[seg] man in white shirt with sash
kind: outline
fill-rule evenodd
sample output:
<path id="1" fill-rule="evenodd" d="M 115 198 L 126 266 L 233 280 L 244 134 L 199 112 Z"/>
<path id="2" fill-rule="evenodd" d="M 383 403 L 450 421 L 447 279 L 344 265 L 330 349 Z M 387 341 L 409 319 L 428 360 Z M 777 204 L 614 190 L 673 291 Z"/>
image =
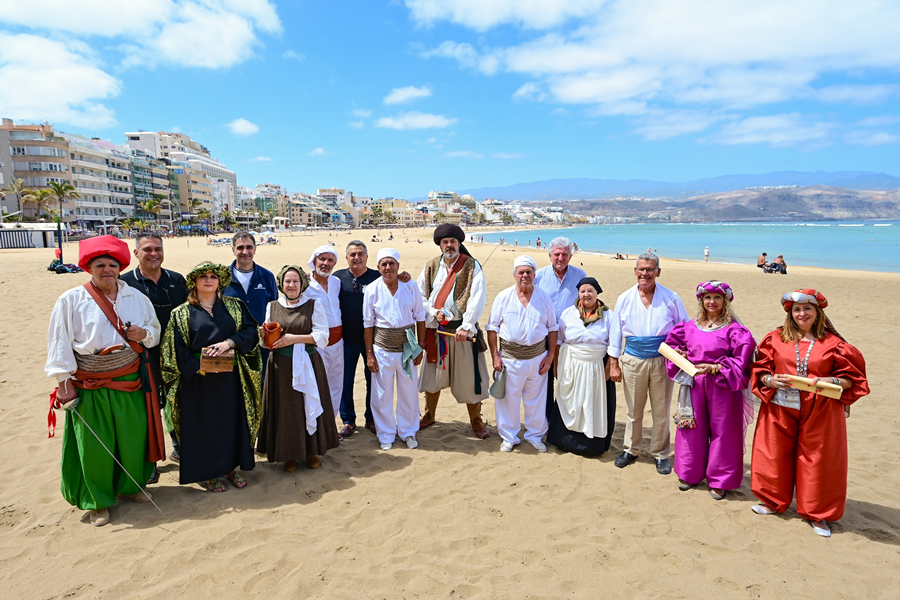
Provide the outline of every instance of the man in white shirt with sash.
<path id="1" fill-rule="evenodd" d="M 417 280 L 427 316 L 426 359 L 422 364 L 419 380 L 419 391 L 425 392 L 425 410 L 420 422 L 420 430 L 434 424 L 437 406 L 442 389 L 449 387 L 454 398 L 467 407 L 470 422 L 475 436 L 482 440 L 491 436 L 481 417 L 482 401 L 488 397 L 489 378 L 484 350 L 480 349 L 476 338 L 478 331 L 477 321 L 484 309 L 486 302 L 486 281 L 481 266 L 462 244 L 466 235 L 459 226 L 446 223 L 435 228 L 434 241 L 441 249 L 442 254 L 428 262 Z"/>
<path id="2" fill-rule="evenodd" d="M 416 370 L 422 359 L 425 337 L 425 312 L 418 286 L 412 281 L 404 283 L 398 280 L 400 253 L 392 248 L 384 248 L 377 253 L 377 266 L 382 277 L 365 287 L 363 308 L 364 334 L 368 365 L 372 375 L 371 407 L 381 449 L 388 451 L 398 435 L 411 450 L 419 446 L 415 437 L 419 427 L 418 379 Z M 395 381 L 397 394 L 396 419 L 393 402 Z"/>
<path id="3" fill-rule="evenodd" d="M 547 351 L 547 338 L 552 348 L 556 348 L 558 326 L 551 298 L 533 284 L 537 264 L 528 256 L 520 256 L 514 262 L 515 285 L 500 292 L 493 303 L 487 327 L 494 371 L 501 372 L 506 369 L 505 397 L 495 399 L 495 404 L 498 432 L 503 441 L 500 448 L 502 452 L 511 452 L 520 441 L 518 435 L 520 428 L 520 405 L 524 405 L 525 425 L 526 429 L 525 440 L 540 452 L 548 451 L 541 438 L 547 433 L 546 400 L 547 375 L 552 363 L 553 354 Z"/>
<path id="4" fill-rule="evenodd" d="M 627 415 L 623 446 L 624 451 L 615 461 L 616 467 L 623 468 L 636 461 L 641 450 L 643 418 L 648 394 L 650 400 L 652 419 L 652 435 L 650 453 L 655 459 L 658 473 L 666 475 L 672 471 L 668 457 L 671 449 L 669 415 L 674 383 L 666 375 L 665 360 L 657 351 L 674 325 L 690 319 L 678 294 L 655 282 L 661 271 L 658 257 L 650 252 L 638 255 L 635 270 L 638 284 L 621 294 L 616 303 L 614 314 L 619 320 L 625 343 L 623 351 L 622 340 L 610 340 L 609 354 L 610 378 L 614 381 L 623 383 L 627 410 Z"/>
<path id="5" fill-rule="evenodd" d="M 324 244 L 315 250 L 307 264 L 310 269 L 311 276 L 308 287 L 304 294 L 308 297 L 316 300 L 318 305 L 323 307 L 328 316 L 329 336 L 328 347 L 318 349 L 326 369 L 330 394 L 335 417 L 339 414 L 344 382 L 344 343 L 342 339 L 342 318 L 339 297 L 341 286 L 340 280 L 331 274 L 337 261 L 337 254 L 333 247 Z"/>

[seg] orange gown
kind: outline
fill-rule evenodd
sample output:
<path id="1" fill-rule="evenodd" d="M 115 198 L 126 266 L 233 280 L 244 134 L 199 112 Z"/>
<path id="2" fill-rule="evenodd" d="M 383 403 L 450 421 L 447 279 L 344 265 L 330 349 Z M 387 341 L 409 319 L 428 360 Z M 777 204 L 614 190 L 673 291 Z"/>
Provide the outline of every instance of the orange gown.
<path id="1" fill-rule="evenodd" d="M 796 345 L 782 342 L 777 330 L 766 335 L 759 345 L 757 360 L 752 364 L 750 384 L 752 392 L 762 400 L 753 441 L 751 469 L 751 489 L 755 496 L 778 513 L 784 512 L 791 504 L 796 486 L 797 512 L 803 519 L 836 521 L 843 515 L 846 499 L 848 459 L 845 407 L 869 393 L 863 355 L 854 347 L 828 331 L 823 340 L 816 342 L 808 361 L 808 377 L 838 377 L 851 381 L 852 387 L 843 391 L 840 401 L 801 391 L 801 406 L 799 410 L 772 403 L 776 390 L 763 385 L 760 380 L 764 374 L 797 374 Z M 810 342 L 800 341 L 800 356 L 805 357 Z"/>

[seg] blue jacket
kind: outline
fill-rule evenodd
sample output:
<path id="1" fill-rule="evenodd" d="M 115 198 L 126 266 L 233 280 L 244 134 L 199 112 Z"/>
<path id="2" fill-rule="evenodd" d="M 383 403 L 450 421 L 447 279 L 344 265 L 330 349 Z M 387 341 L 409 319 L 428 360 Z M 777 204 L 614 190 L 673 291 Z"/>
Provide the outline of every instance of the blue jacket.
<path id="1" fill-rule="evenodd" d="M 278 299 L 279 294 L 275 277 L 272 272 L 257 264 L 254 265 L 254 271 L 246 294 L 235 274 L 236 260 L 230 266 L 232 273 L 232 282 L 224 291 L 224 295 L 241 299 L 248 307 L 251 314 L 258 324 L 262 324 L 265 320 L 266 309 L 269 302 Z"/>

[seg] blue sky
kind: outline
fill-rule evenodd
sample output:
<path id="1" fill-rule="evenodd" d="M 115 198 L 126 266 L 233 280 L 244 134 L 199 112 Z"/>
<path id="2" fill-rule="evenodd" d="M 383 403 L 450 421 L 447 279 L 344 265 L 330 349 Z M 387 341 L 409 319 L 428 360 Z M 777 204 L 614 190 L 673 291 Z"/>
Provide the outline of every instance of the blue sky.
<path id="1" fill-rule="evenodd" d="M 123 142 L 125 130 L 176 130 L 192 135 L 238 175 L 239 184 L 279 183 L 296 192 L 335 185 L 360 195 L 420 197 L 432 189 L 462 189 L 547 179 L 579 177 L 681 181 L 727 174 L 795 170 L 865 170 L 900 175 L 900 4 L 894 0 L 845 2 L 661 0 L 427 0 L 340 2 L 245 0 L 0 0 L 0 116 L 30 121 L 49 120 L 62 130 Z"/>

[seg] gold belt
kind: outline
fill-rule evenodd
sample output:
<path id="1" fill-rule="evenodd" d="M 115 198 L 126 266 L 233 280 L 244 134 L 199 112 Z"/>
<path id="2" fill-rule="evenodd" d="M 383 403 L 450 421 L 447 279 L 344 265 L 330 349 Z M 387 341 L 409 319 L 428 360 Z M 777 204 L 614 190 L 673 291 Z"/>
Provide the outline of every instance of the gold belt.
<path id="1" fill-rule="evenodd" d="M 531 359 L 539 356 L 546 351 L 546 344 L 545 339 L 531 345 L 523 345 L 500 338 L 500 351 L 503 358 L 523 360 Z"/>

